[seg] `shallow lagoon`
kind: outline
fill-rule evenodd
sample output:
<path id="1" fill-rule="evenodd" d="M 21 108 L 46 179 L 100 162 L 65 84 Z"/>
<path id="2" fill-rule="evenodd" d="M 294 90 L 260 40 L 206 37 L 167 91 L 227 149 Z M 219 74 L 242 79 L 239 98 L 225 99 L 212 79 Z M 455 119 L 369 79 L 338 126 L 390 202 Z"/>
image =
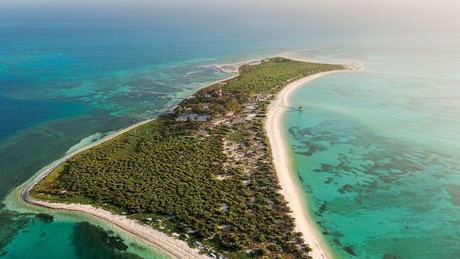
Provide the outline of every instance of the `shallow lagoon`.
<path id="1" fill-rule="evenodd" d="M 360 72 L 338 73 L 313 81 L 295 92 L 290 99 L 293 107 L 304 106 L 304 111 L 289 110 L 285 116 L 285 132 L 290 146 L 296 175 L 308 201 L 311 213 L 339 257 L 382 258 L 457 258 L 460 254 L 459 226 L 460 208 L 458 200 L 460 187 L 460 147 L 460 134 L 458 73 L 451 74 L 453 65 L 458 67 L 458 59 L 435 63 L 440 58 L 427 50 L 411 50 L 411 54 L 401 55 L 395 46 L 393 51 L 366 51 L 365 69 Z M 434 63 L 437 70 L 431 70 Z"/>
<path id="2" fill-rule="evenodd" d="M 215 23 L 205 19 L 160 22 L 159 18 L 138 19 L 125 23 L 105 18 L 91 22 L 83 21 L 88 17 L 65 22 L 64 17 L 52 18 L 24 21 L 21 12 L 1 16 L 0 37 L 0 108 L 0 196 L 4 197 L 13 188 L 20 185 L 43 167 L 62 156 L 74 145 L 88 143 L 106 133 L 159 114 L 185 95 L 208 83 L 228 76 L 210 67 L 216 63 L 226 63 L 278 55 L 306 58 L 327 62 L 364 64 L 363 72 L 330 75 L 299 89 L 292 99 L 293 106 L 305 106 L 304 112 L 292 111 L 286 115 L 286 136 L 291 144 L 296 171 L 299 175 L 312 213 L 340 258 L 356 254 L 360 257 L 376 258 L 398 256 L 410 258 L 429 257 L 459 257 L 460 216 L 459 207 L 458 146 L 460 142 L 459 93 L 460 71 L 457 30 L 451 28 L 420 31 L 375 30 L 364 26 L 327 23 L 321 26 L 298 17 L 294 25 L 274 19 L 247 26 L 247 21 L 230 18 L 233 22 Z M 43 248 L 56 246 L 54 257 L 78 257 L 78 249 L 72 245 L 72 238 L 83 232 L 76 228 L 85 217 L 55 215 L 54 223 L 44 223 L 27 214 L 2 211 L 0 226 L 12 226 L 2 238 L 0 255 L 17 257 L 51 258 Z M 143 255 L 139 245 L 122 234 L 130 252 Z M 104 244 L 98 244 L 93 250 L 103 250 Z M 94 225 L 104 225 L 99 222 L 90 221 Z M 165 94 L 170 98 L 157 99 Z M 97 228 L 83 228 L 89 232 Z"/>

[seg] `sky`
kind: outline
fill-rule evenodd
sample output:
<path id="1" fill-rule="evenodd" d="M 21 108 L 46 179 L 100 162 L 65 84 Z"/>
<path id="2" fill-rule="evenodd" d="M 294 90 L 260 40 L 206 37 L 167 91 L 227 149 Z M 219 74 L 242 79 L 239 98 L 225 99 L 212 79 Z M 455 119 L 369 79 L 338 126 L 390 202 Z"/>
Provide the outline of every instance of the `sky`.
<path id="1" fill-rule="evenodd" d="M 147 17 L 156 17 L 174 19 L 188 18 L 192 20 L 229 21 L 236 19 L 258 22 L 274 22 L 281 23 L 285 22 L 306 21 L 316 24 L 326 24 L 331 23 L 335 25 L 386 26 L 390 28 L 397 26 L 420 27 L 420 24 L 442 28 L 446 27 L 460 29 L 460 1 L 456 0 L 0 0 L 0 15 L 7 16 L 11 13 L 23 13 L 25 17 L 67 17 L 74 15 L 76 19 L 97 18 L 101 19 L 119 17 L 126 19 L 131 19 Z"/>

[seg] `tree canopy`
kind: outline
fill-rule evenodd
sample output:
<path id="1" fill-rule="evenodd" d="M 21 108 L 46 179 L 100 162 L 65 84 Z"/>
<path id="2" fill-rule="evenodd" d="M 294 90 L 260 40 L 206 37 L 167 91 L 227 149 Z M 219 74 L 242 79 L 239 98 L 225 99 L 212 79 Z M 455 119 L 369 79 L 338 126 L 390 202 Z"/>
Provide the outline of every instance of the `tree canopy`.
<path id="1" fill-rule="evenodd" d="M 224 253 L 231 257 L 237 255 L 297 258 L 306 257 L 310 248 L 304 244 L 301 234 L 294 231 L 294 221 L 286 202 L 279 192 L 280 187 L 274 170 L 269 143 L 263 126 L 264 120 L 263 115 L 269 102 L 280 89 L 294 80 L 320 72 L 344 68 L 338 65 L 308 63 L 280 58 L 273 58 L 256 65 L 245 65 L 240 68 L 240 77 L 199 90 L 193 97 L 183 100 L 173 114 L 166 114 L 152 122 L 136 128 L 102 144 L 81 153 L 68 160 L 37 185 L 31 193 L 34 197 L 54 202 L 72 202 L 87 203 L 129 216 L 160 230 L 188 234 L 190 244 L 197 240 L 214 251 Z M 204 122 L 191 120 L 179 121 L 178 116 L 192 113 L 210 115 L 212 120 Z M 257 115 L 249 120 L 245 119 L 249 114 Z"/>

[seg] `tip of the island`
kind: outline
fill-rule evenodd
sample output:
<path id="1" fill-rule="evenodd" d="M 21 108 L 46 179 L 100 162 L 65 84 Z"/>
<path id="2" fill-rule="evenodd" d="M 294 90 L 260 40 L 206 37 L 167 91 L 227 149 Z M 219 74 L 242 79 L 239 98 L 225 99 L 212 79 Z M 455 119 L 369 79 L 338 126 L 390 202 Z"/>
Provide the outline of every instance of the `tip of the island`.
<path id="1" fill-rule="evenodd" d="M 308 217 L 289 167 L 286 148 L 281 135 L 280 121 L 287 102 L 287 96 L 296 88 L 311 80 L 335 71 L 342 71 L 349 66 L 313 63 L 276 57 L 242 63 L 236 70 L 230 65 L 213 65 L 216 69 L 232 75 L 228 78 L 211 84 L 186 97 L 159 118 L 145 121 L 122 130 L 91 145 L 67 155 L 37 177 L 23 192 L 23 197 L 27 202 L 53 209 L 82 212 L 104 220 L 126 231 L 147 243 L 165 251 L 173 257 L 188 258 L 198 258 L 204 255 L 219 258 L 234 258 L 243 256 L 260 256 L 298 258 L 328 258 L 329 252 Z"/>

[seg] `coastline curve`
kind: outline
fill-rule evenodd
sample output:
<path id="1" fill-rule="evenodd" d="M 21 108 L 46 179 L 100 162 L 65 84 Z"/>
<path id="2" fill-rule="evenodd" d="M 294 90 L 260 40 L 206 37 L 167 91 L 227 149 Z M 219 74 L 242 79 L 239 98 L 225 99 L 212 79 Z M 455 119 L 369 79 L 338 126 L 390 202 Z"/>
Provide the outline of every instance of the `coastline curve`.
<path id="1" fill-rule="evenodd" d="M 347 65 L 346 70 L 340 70 L 324 72 L 308 76 L 293 82 L 285 86 L 276 96 L 269 106 L 265 123 L 265 127 L 272 151 L 273 159 L 276 171 L 281 187 L 280 192 L 288 203 L 292 211 L 292 215 L 295 219 L 297 231 L 303 233 L 304 241 L 311 246 L 312 250 L 309 254 L 315 259 L 330 259 L 335 258 L 333 253 L 320 233 L 316 228 L 311 217 L 308 213 L 307 203 L 301 194 L 299 183 L 295 181 L 295 176 L 293 171 L 286 141 L 284 137 L 282 126 L 282 121 L 284 113 L 288 104 L 288 98 L 296 89 L 313 80 L 333 73 L 342 72 L 348 72 L 354 69 Z"/>
<path id="2" fill-rule="evenodd" d="M 116 226 L 139 239 L 143 242 L 160 250 L 172 258 L 206 258 L 199 254 L 197 249 L 192 249 L 183 241 L 170 237 L 159 231 L 144 226 L 139 223 L 124 216 L 119 215 L 115 215 L 107 211 L 93 207 L 89 205 L 56 203 L 51 203 L 37 200 L 31 197 L 29 193 L 37 184 L 51 173 L 56 168 L 78 154 L 84 151 L 99 145 L 131 130 L 155 120 L 157 117 L 145 120 L 118 131 L 94 142 L 86 146 L 74 151 L 55 161 L 40 171 L 33 179 L 28 181 L 23 185 L 18 188 L 22 188 L 20 195 L 22 200 L 27 203 L 49 209 L 83 213 L 89 216 L 95 217 L 104 221 L 110 225 Z M 208 84 L 200 88 L 201 89 L 217 83 L 233 79 L 239 75 L 238 71 L 233 71 L 229 77 Z"/>
<path id="3" fill-rule="evenodd" d="M 34 187 L 34 186 L 60 165 L 76 155 L 84 151 L 110 140 L 135 128 L 157 119 L 153 118 L 138 123 L 114 133 L 71 153 L 66 155 L 45 168 L 25 184 L 22 188 L 20 196 L 27 203 L 50 209 L 82 213 L 95 218 L 101 219 L 111 226 L 115 226 L 134 236 L 147 244 L 159 249 L 174 258 L 201 258 L 205 257 L 199 254 L 197 249 L 190 248 L 184 241 L 172 238 L 161 232 L 143 225 L 122 215 L 115 215 L 107 211 L 87 205 L 77 204 L 51 203 L 34 199 L 28 194 Z M 282 106 L 287 100 L 287 96 L 297 87 L 309 81 L 324 75 L 339 71 L 331 71 L 308 76 L 287 85 L 278 93 L 276 99 L 272 101 L 268 110 L 267 115 L 266 126 L 265 126 L 273 153 L 276 172 L 282 187 L 282 193 L 293 211 L 293 216 L 297 224 L 297 228 L 304 234 L 305 242 L 310 245 L 315 249 L 311 253 L 314 258 L 332 258 L 327 248 L 319 238 L 315 230 L 306 218 L 305 211 L 300 200 L 301 198 L 298 193 L 292 194 L 292 191 L 298 192 L 296 184 L 290 173 L 289 164 L 287 158 L 286 148 L 280 128 L 281 116 L 284 110 Z M 226 81 L 235 78 L 240 74 L 236 71 L 230 77 L 214 82 L 203 87 Z M 305 228 L 305 222 L 310 224 L 309 228 Z"/>

